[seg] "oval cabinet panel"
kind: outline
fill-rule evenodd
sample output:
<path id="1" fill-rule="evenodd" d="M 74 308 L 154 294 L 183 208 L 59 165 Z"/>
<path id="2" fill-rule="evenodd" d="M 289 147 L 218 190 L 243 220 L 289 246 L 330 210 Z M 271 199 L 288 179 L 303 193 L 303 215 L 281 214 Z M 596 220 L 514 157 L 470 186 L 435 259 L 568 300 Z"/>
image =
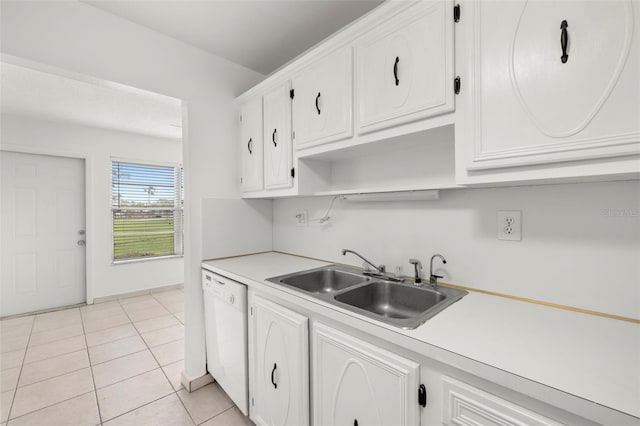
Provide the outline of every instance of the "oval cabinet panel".
<path id="1" fill-rule="evenodd" d="M 532 166 L 579 160 L 598 160 L 640 154 L 640 30 L 640 4 L 627 0 L 574 2 L 569 0 L 557 1 L 513 0 L 469 3 L 463 10 L 467 25 L 463 31 L 464 57 L 470 67 L 461 74 L 468 90 L 461 92 L 462 101 L 460 127 L 456 129 L 456 150 L 468 149 L 469 155 L 465 161 L 466 169 L 472 172 L 518 166 Z"/>
<path id="2" fill-rule="evenodd" d="M 241 166 L 242 173 L 241 180 L 241 186 L 243 191 L 257 191 L 263 189 L 263 159 L 262 126 L 262 104 L 261 99 L 257 98 L 249 102 L 242 107 L 240 114 L 240 132 Z"/>
<path id="3" fill-rule="evenodd" d="M 573 2 L 559 2 L 552 9 L 544 2 L 528 1 L 523 7 L 515 33 L 510 54 L 511 80 L 516 94 L 524 109 L 539 130 L 546 135 L 559 138 L 573 135 L 583 130 L 602 107 L 619 80 L 621 72 L 628 58 L 633 30 L 633 16 L 631 2 L 611 1 L 609 5 L 594 1 L 577 4 Z"/>
<path id="4" fill-rule="evenodd" d="M 308 369 L 308 319 L 292 311 L 250 293 L 249 349 L 250 353 L 249 363 L 250 377 L 250 417 L 257 425 L 287 426 L 303 426 L 309 424 Z"/>
<path id="5" fill-rule="evenodd" d="M 419 364 L 319 323 L 313 323 L 313 359 L 312 357 L 314 425 L 323 426 L 335 425 L 378 426 L 395 425 L 399 426 L 419 424 L 419 414 L 417 396 L 419 373 Z"/>
<path id="6" fill-rule="evenodd" d="M 267 331 L 263 349 L 264 355 L 262 370 L 263 374 L 261 378 L 263 387 L 270 390 L 265 395 L 267 414 L 266 416 L 269 420 L 269 424 L 278 425 L 284 425 L 288 423 L 288 417 L 290 413 L 289 405 L 291 401 L 291 388 L 290 377 L 288 373 L 287 368 L 292 365 L 284 348 L 286 348 L 286 337 L 283 332 L 281 325 L 273 319 L 267 323 Z"/>
<path id="7" fill-rule="evenodd" d="M 291 101 L 289 95 L 289 83 L 280 85 L 263 96 L 264 122 L 264 133 L 263 137 L 264 145 L 264 189 L 290 188 L 293 183 L 290 171 L 293 165 L 292 154 L 291 123 Z"/>
<path id="8" fill-rule="evenodd" d="M 334 395 L 333 407 L 331 411 L 333 412 L 332 424 L 339 425 L 351 425 L 357 421 L 360 425 L 383 426 L 377 403 L 373 386 L 367 375 L 365 368 L 361 363 L 351 360 L 342 369 Z"/>
<path id="9" fill-rule="evenodd" d="M 292 84 L 294 91 L 292 117 L 296 149 L 302 149 L 350 137 L 353 133 L 352 120 L 352 57 L 351 48 L 346 47 L 330 54 L 306 68 L 293 78 Z"/>
<path id="10" fill-rule="evenodd" d="M 453 32 L 452 3 L 447 1 L 432 2 L 418 2 L 393 16 L 383 24 L 363 36 L 355 45 L 357 128 L 360 134 L 401 124 L 452 111 L 454 107 L 453 78 Z"/>

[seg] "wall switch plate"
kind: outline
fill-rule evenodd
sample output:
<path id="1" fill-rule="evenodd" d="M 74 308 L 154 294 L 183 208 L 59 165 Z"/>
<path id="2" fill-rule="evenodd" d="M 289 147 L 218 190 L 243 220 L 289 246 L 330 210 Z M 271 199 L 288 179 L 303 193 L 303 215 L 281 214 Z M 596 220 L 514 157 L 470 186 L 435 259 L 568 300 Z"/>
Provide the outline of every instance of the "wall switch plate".
<path id="1" fill-rule="evenodd" d="M 521 241 L 522 237 L 522 216 L 521 211 L 498 211 L 498 222 L 497 226 L 498 230 L 498 240 Z"/>
<path id="2" fill-rule="evenodd" d="M 308 211 L 306 210 L 298 210 L 295 217 L 296 219 L 296 226 L 307 226 L 308 224 Z"/>

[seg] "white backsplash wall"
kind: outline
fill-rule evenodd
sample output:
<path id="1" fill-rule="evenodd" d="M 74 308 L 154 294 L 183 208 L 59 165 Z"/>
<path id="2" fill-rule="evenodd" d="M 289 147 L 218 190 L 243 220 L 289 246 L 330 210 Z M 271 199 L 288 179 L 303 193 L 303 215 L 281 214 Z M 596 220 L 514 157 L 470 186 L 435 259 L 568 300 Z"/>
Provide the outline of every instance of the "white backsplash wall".
<path id="1" fill-rule="evenodd" d="M 259 199 L 251 200 L 215 198 L 204 198 L 202 202 L 202 239 L 203 243 L 202 254 L 203 259 L 208 259 L 249 254 L 272 250 L 272 201 Z"/>
<path id="2" fill-rule="evenodd" d="M 339 199 L 335 201 L 329 222 L 320 225 L 319 220 L 325 213 L 332 197 L 280 199 L 274 202 L 274 218 L 273 241 L 275 250 L 360 266 L 362 262 L 353 255 L 341 256 L 341 248 L 352 248 L 376 264 L 383 263 L 391 273 L 400 265 L 405 275 L 413 275 L 413 268 L 407 261 L 412 256 L 422 261 L 425 275 L 429 275 L 429 258 L 436 253 L 444 254 L 448 262 L 445 266 L 436 260 L 436 273 L 445 276 L 441 281 L 517 296 L 634 318 L 640 318 L 640 181 L 529 186 L 517 187 L 443 190 L 438 201 L 357 203 Z M 497 210 L 522 210 L 522 242 L 502 241 L 497 239 Z M 308 210 L 309 226 L 295 226 L 297 210 Z"/>

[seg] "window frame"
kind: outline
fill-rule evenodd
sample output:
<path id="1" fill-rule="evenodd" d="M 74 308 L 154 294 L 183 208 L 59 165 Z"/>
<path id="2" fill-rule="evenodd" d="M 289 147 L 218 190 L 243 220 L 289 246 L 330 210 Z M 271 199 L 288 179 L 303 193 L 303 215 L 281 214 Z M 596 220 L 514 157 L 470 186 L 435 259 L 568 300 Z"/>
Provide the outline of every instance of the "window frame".
<path id="1" fill-rule="evenodd" d="M 110 182 L 110 213 L 111 243 L 111 265 L 135 263 L 178 258 L 184 258 L 184 169 L 182 163 L 174 162 L 153 161 L 110 157 L 110 164 L 111 173 Z M 173 168 L 174 178 L 174 194 L 178 194 L 174 197 L 174 211 L 179 209 L 180 215 L 174 215 L 174 224 L 173 228 L 174 240 L 174 253 L 166 255 L 148 256 L 117 259 L 115 257 L 114 207 L 113 206 L 113 163 L 126 163 L 141 166 L 164 167 L 169 167 Z M 179 199 L 179 207 L 175 206 L 176 199 Z M 178 226 L 176 226 L 176 216 L 178 220 Z"/>

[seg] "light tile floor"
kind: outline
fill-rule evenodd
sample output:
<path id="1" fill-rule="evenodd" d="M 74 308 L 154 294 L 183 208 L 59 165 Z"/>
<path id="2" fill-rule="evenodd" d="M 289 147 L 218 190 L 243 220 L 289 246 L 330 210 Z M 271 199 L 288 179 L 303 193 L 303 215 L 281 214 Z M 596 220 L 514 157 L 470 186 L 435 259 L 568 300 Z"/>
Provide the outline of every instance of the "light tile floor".
<path id="1" fill-rule="evenodd" d="M 36 425 L 110 426 L 121 425 L 200 425 L 213 426 L 228 425 L 239 426 L 252 425 L 215 382 L 189 394 L 180 383 L 184 354 L 184 292 L 176 289 L 109 301 L 98 304 L 15 318 L 0 321 L 0 422 L 1 426 Z"/>

